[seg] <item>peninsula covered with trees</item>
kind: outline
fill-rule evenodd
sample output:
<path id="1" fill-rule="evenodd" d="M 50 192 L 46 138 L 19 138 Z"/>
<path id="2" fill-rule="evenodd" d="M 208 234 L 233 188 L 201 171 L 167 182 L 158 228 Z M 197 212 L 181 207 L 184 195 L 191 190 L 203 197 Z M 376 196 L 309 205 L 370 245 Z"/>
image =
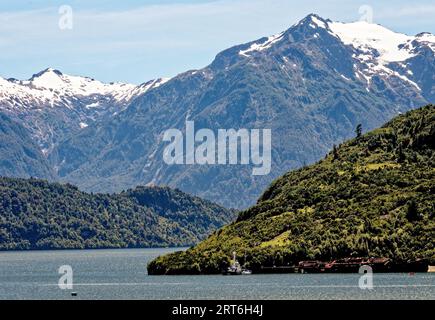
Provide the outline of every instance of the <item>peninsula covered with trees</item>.
<path id="1" fill-rule="evenodd" d="M 435 263 L 434 239 L 435 235 L 435 105 L 427 106 L 398 116 L 382 127 L 362 135 L 359 127 L 356 137 L 338 146 L 321 161 L 286 174 L 272 183 L 253 207 L 240 213 L 237 221 L 216 231 L 205 240 L 189 250 L 159 257 L 148 265 L 149 274 L 202 274 L 219 273 L 229 265 L 232 253 L 236 251 L 242 256 L 241 261 L 246 267 L 255 271 L 263 267 L 296 265 L 303 260 L 329 261 L 349 257 L 385 257 L 400 263 L 424 258 L 431 264 Z"/>

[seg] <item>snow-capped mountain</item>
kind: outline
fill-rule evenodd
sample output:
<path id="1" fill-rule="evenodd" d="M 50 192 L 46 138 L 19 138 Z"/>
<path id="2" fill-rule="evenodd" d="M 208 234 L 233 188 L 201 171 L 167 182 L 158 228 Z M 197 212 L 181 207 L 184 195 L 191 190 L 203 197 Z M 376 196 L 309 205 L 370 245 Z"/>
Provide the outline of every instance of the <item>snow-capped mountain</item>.
<path id="1" fill-rule="evenodd" d="M 117 191 L 139 184 L 153 183 L 173 186 L 232 207 L 244 207 L 252 204 L 262 191 L 272 180 L 288 170 L 319 159 L 334 145 L 354 135 L 355 126 L 360 123 L 366 131 L 379 126 L 399 113 L 434 101 L 434 35 L 427 33 L 410 36 L 396 33 L 378 25 L 364 22 L 347 23 L 333 22 L 315 15 L 310 15 L 284 32 L 230 48 L 218 54 L 210 65 L 200 70 L 188 71 L 173 78 L 161 87 L 143 94 L 136 98 L 125 111 L 111 120 L 83 130 L 53 151 L 57 172 L 62 179 L 79 185 L 85 189 L 95 191 Z M 270 175 L 252 177 L 251 168 L 240 166 L 167 166 L 161 156 L 164 147 L 160 134 L 167 128 L 184 129 L 186 117 L 194 121 L 196 128 L 272 128 L 272 171 Z"/>
<path id="2" fill-rule="evenodd" d="M 353 63 L 351 76 L 367 82 L 366 90 L 369 91 L 373 81 L 373 77 L 377 76 L 394 81 L 403 81 L 415 88 L 419 93 L 432 102 L 435 97 L 435 92 L 433 91 L 434 73 L 425 72 L 429 79 L 420 79 L 422 69 L 426 67 L 433 69 L 433 60 L 435 49 L 435 35 L 428 32 L 423 32 L 413 36 L 397 33 L 377 24 L 361 21 L 350 23 L 334 22 L 328 19 L 324 19 L 315 14 L 311 14 L 288 30 L 272 36 L 249 43 L 248 48 L 239 50 L 239 56 L 247 58 L 254 54 L 268 54 L 264 51 L 276 49 L 280 42 L 294 41 L 294 34 L 296 30 L 303 30 L 305 38 L 322 42 L 326 40 L 325 32 L 336 38 L 343 44 L 349 47 L 352 52 Z M 343 79 L 349 79 L 346 75 L 342 74 Z M 421 66 L 422 59 L 426 66 Z M 429 59 L 429 65 L 425 59 Z M 429 88 L 426 87 L 429 81 Z"/>
<path id="3" fill-rule="evenodd" d="M 232 47 L 219 53 L 211 64 L 203 69 L 187 71 L 160 85 L 164 81 L 158 80 L 142 86 L 143 93 L 134 96 L 128 86 L 114 94 L 73 95 L 77 102 L 72 106 L 57 108 L 47 104 L 31 113 L 31 117 L 20 119 L 23 124 L 31 127 L 38 141 L 56 141 L 45 148 L 46 156 L 60 180 L 74 183 L 85 190 L 111 192 L 149 183 L 174 187 L 231 207 L 243 208 L 252 205 L 267 185 L 275 178 L 290 170 L 320 159 L 335 145 L 353 136 L 355 128 L 360 123 L 365 131 L 378 127 L 398 114 L 435 101 L 435 77 L 434 36 L 428 32 L 412 36 L 396 33 L 378 25 L 364 22 L 346 23 L 334 22 L 315 15 L 310 15 L 288 29 L 275 35 Z M 208 128 L 215 131 L 222 128 L 268 128 L 272 130 L 272 172 L 266 176 L 252 176 L 252 167 L 208 165 L 171 166 L 164 163 L 162 156 L 165 145 L 162 141 L 162 132 L 169 128 L 185 129 L 185 119 L 195 121 L 195 129 Z M 66 122 L 74 127 L 72 134 L 53 139 L 51 132 L 62 132 Z M 123 96 L 131 97 L 127 103 L 119 102 Z M 43 127 L 48 138 L 39 132 Z M 95 122 L 92 117 L 105 120 Z"/>
<path id="4" fill-rule="evenodd" d="M 404 61 L 418 54 L 418 47 L 425 45 L 433 51 L 435 51 L 435 35 L 428 32 L 423 32 L 414 36 L 410 36 L 392 31 L 378 24 L 361 21 L 350 23 L 334 22 L 328 19 L 323 19 L 315 14 L 311 14 L 291 28 L 295 28 L 306 25 L 315 30 L 319 28 L 325 29 L 330 34 L 340 39 L 343 44 L 349 45 L 358 50 L 357 58 L 362 61 L 374 60 L 382 64 L 394 62 Z M 278 34 L 268 37 L 266 41 L 262 41 L 251 43 L 249 48 L 244 50 L 240 50 L 239 54 L 245 56 L 250 56 L 246 53 L 257 51 L 262 51 L 271 47 L 275 43 L 284 39 L 285 31 Z M 313 37 L 317 38 L 321 35 L 314 33 Z"/>
<path id="5" fill-rule="evenodd" d="M 413 71 L 415 68 L 414 63 L 415 59 L 422 55 L 433 56 L 435 49 L 435 35 L 425 32 L 412 36 L 394 32 L 378 24 L 372 24 L 362 21 L 351 23 L 344 23 L 319 20 L 316 16 L 312 16 L 311 18 L 317 27 L 323 27 L 337 37 L 345 44 L 351 46 L 355 51 L 353 56 L 357 62 L 354 67 L 356 77 L 362 76 L 367 82 L 367 90 L 369 90 L 373 75 L 378 75 L 386 77 L 397 77 L 413 86 L 421 93 L 422 89 L 416 82 L 416 78 Z M 434 98 L 433 91 L 424 93 L 430 100 Z"/>
<path id="6" fill-rule="evenodd" d="M 34 75 L 28 80 L 4 79 L 0 77 L 0 103 L 7 105 L 12 109 L 20 109 L 37 108 L 36 103 L 41 106 L 46 105 L 60 107 L 58 106 L 74 107 L 73 100 L 77 97 L 93 97 L 94 100 L 98 100 L 98 96 L 106 96 L 107 99 L 111 99 L 118 104 L 125 105 L 138 95 L 152 88 L 157 87 L 169 79 L 161 79 L 153 80 L 138 86 L 137 85 L 122 83 L 114 83 L 106 84 L 88 77 L 72 76 L 64 74 L 54 68 L 49 68 Z M 87 108 L 94 108 L 98 106 L 94 104 Z"/>
<path id="7" fill-rule="evenodd" d="M 34 75 L 29 80 L 4 79 L 0 77 L 0 112 L 4 112 L 13 119 L 18 119 L 30 132 L 39 145 L 44 154 L 48 153 L 58 141 L 96 121 L 106 119 L 125 109 L 134 98 L 150 89 L 157 87 L 166 81 L 166 79 L 153 80 L 138 86 L 133 84 L 117 83 L 106 84 L 92 78 L 67 75 L 51 67 Z"/>

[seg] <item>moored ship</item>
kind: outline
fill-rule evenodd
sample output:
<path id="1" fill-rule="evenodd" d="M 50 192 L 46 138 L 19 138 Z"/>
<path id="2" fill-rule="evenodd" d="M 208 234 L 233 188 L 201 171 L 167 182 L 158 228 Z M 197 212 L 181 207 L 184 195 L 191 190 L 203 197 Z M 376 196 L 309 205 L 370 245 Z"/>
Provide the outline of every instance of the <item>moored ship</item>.
<path id="1" fill-rule="evenodd" d="M 223 271 L 223 275 L 251 275 L 252 273 L 252 271 L 242 267 L 238 261 L 236 257 L 236 252 L 233 252 L 233 259 L 232 263 L 227 269 Z"/>

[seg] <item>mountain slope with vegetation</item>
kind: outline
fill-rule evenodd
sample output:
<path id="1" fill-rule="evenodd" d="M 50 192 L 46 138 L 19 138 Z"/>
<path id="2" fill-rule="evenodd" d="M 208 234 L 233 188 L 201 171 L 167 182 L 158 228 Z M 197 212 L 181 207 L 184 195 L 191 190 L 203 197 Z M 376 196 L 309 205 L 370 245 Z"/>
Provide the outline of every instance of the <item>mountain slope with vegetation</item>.
<path id="1" fill-rule="evenodd" d="M 54 179 L 55 175 L 49 164 L 37 145 L 23 126 L 6 115 L 0 112 L 0 176 L 12 176 L 25 178 L 34 177 L 49 179 Z"/>
<path id="2" fill-rule="evenodd" d="M 88 248 L 124 248 L 191 245 L 203 239 L 213 231 L 235 218 L 235 212 L 177 190 L 159 187 L 140 187 L 117 194 L 90 194 L 79 191 L 75 186 L 47 182 L 43 180 L 30 179 L 0 178 L 0 250 Z"/>
<path id="3" fill-rule="evenodd" d="M 150 263 L 148 269 L 150 274 L 180 274 L 217 273 L 228 265 L 233 251 L 246 256 L 241 262 L 255 270 L 263 266 L 292 265 L 302 260 L 315 259 L 326 261 L 339 258 L 355 256 L 376 256 L 392 258 L 396 261 L 405 261 L 420 258 L 428 259 L 431 263 L 435 262 L 434 236 L 435 238 L 435 106 L 429 105 L 395 118 L 382 127 L 363 135 L 357 129 L 357 137 L 333 149 L 324 159 L 315 164 L 290 172 L 273 182 L 253 207 L 240 213 L 237 221 L 215 232 L 204 241 L 189 250 L 160 257 Z"/>
<path id="4" fill-rule="evenodd" d="M 353 24 L 339 24 L 312 14 L 285 31 L 274 36 L 235 46 L 219 53 L 210 65 L 199 70 L 191 70 L 178 75 L 167 82 L 137 97 L 125 110 L 104 121 L 90 125 L 56 146 L 48 158 L 62 181 L 73 183 L 83 190 L 97 192 L 114 192 L 151 182 L 158 185 L 167 185 L 218 203 L 226 207 L 245 208 L 252 206 L 263 190 L 274 180 L 288 171 L 319 160 L 333 145 L 351 138 L 356 125 L 361 123 L 365 131 L 377 128 L 398 114 L 432 102 L 434 98 L 435 57 L 430 34 L 411 37 L 396 34 L 378 25 L 361 22 Z M 272 162 L 270 175 L 252 176 L 252 165 L 169 165 L 163 161 L 162 155 L 167 144 L 162 141 L 162 131 L 175 128 L 185 132 L 186 119 L 194 121 L 196 130 L 207 128 L 217 133 L 219 129 L 272 129 Z M 412 49 L 407 60 L 386 62 L 379 46 L 389 48 L 400 45 L 402 53 Z M 369 34 L 367 39 L 350 44 L 341 29 L 348 30 L 350 39 Z M 397 37 L 404 41 L 392 45 Z"/>

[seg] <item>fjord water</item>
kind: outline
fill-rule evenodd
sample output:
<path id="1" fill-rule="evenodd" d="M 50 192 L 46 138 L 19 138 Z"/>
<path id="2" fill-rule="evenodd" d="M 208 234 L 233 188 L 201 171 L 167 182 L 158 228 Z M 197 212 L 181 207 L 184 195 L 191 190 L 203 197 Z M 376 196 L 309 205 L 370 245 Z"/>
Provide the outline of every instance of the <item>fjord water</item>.
<path id="1" fill-rule="evenodd" d="M 405 274 L 374 274 L 373 282 L 374 290 L 363 290 L 358 287 L 359 274 L 285 274 L 230 276 L 215 275 L 211 276 L 147 276 L 146 267 L 148 262 L 159 255 L 181 249 L 119 249 L 115 250 L 30 251 L 24 252 L 0 252 L 0 299 L 435 299 L 435 273 L 422 273 L 413 275 Z M 61 290 L 57 284 L 61 275 L 57 272 L 61 265 L 70 265 L 73 270 L 73 291 L 78 293 L 76 297 L 71 297 L 71 290 Z"/>

